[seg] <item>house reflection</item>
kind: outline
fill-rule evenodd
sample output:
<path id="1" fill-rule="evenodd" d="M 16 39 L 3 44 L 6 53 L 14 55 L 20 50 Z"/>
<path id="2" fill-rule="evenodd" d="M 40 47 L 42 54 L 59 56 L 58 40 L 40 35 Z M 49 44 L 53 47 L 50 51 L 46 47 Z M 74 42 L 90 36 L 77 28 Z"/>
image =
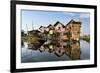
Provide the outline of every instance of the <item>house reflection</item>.
<path id="1" fill-rule="evenodd" d="M 58 57 L 62 57 L 60 56 L 67 55 L 70 59 L 74 60 L 76 60 L 80 59 L 80 42 L 74 42 L 70 41 L 72 42 L 66 41 L 67 42 L 61 41 L 57 42 L 59 41 L 50 41 L 52 40 L 45 42 L 43 45 L 39 46 L 38 47 L 33 44 L 28 44 L 28 47 L 33 50 L 38 50 L 42 53 L 49 52 L 49 53 L 53 53 Z"/>
<path id="2" fill-rule="evenodd" d="M 80 59 L 80 43 L 78 42 L 73 42 L 72 44 L 68 45 L 67 46 L 66 51 L 66 55 L 70 57 L 71 59 L 76 60 Z"/>

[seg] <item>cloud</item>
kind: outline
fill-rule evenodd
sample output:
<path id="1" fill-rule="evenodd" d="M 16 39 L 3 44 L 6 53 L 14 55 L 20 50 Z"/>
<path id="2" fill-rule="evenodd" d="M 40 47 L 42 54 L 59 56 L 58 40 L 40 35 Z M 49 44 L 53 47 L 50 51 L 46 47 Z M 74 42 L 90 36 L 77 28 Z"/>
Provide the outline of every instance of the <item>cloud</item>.
<path id="1" fill-rule="evenodd" d="M 77 13 L 68 12 L 64 12 L 62 13 L 70 16 L 75 16 L 76 14 Z"/>
<path id="2" fill-rule="evenodd" d="M 89 18 L 90 16 L 90 14 L 80 14 L 80 18 Z"/>
<path id="3" fill-rule="evenodd" d="M 82 13 L 70 12 L 64 12 L 62 13 L 72 17 L 76 17 L 84 19 L 85 18 L 89 18 L 90 16 L 90 14 L 88 13 Z"/>

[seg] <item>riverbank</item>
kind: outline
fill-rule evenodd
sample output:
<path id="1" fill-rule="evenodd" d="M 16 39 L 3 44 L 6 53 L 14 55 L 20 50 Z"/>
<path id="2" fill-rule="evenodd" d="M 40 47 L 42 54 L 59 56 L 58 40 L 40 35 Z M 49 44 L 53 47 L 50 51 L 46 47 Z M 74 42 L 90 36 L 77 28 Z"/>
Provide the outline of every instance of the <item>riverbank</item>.
<path id="1" fill-rule="evenodd" d="M 85 41 L 90 42 L 90 36 L 88 35 L 83 35 L 85 36 L 81 36 L 80 39 Z"/>

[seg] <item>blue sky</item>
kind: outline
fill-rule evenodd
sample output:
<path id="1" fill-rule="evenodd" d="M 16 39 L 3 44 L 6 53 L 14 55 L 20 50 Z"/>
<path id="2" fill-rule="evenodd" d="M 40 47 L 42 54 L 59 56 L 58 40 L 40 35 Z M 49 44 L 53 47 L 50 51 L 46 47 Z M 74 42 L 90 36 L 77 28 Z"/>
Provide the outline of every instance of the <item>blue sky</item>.
<path id="1" fill-rule="evenodd" d="M 53 24 L 52 25 L 56 23 L 58 21 L 59 21 L 65 25 L 72 19 L 77 21 L 81 21 L 82 22 L 81 29 L 81 35 L 85 34 L 89 34 L 90 32 L 90 14 L 89 13 L 77 12 L 65 12 L 57 11 L 59 12 L 49 11 L 41 11 L 27 10 L 22 10 L 21 13 L 22 24 L 21 22 L 22 26 L 21 29 L 25 31 L 27 31 L 27 26 L 28 28 L 28 30 L 32 30 L 32 26 L 33 27 L 35 28 L 33 29 L 37 29 L 41 26 L 45 26 L 45 27 L 49 25 L 49 24 Z M 33 26 L 32 25 L 33 23 Z"/>

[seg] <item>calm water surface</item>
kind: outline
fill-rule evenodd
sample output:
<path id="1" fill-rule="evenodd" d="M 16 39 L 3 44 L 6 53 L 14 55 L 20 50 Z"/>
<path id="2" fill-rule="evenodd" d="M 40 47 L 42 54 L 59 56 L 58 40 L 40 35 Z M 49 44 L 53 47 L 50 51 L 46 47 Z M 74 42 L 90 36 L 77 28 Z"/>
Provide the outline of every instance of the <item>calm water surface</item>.
<path id="1" fill-rule="evenodd" d="M 66 42 L 68 43 L 64 42 L 62 42 L 58 45 L 48 44 L 46 44 L 48 42 L 46 42 L 42 45 L 41 46 L 36 48 L 31 44 L 27 45 L 27 43 L 23 43 L 25 44 L 21 49 L 21 61 L 22 63 L 33 62 L 43 62 L 47 61 L 45 62 L 50 61 L 61 61 L 76 60 L 83 60 L 90 59 L 90 44 L 88 42 L 81 40 L 80 42 L 70 43 Z M 45 43 L 46 45 L 44 45 Z"/>

